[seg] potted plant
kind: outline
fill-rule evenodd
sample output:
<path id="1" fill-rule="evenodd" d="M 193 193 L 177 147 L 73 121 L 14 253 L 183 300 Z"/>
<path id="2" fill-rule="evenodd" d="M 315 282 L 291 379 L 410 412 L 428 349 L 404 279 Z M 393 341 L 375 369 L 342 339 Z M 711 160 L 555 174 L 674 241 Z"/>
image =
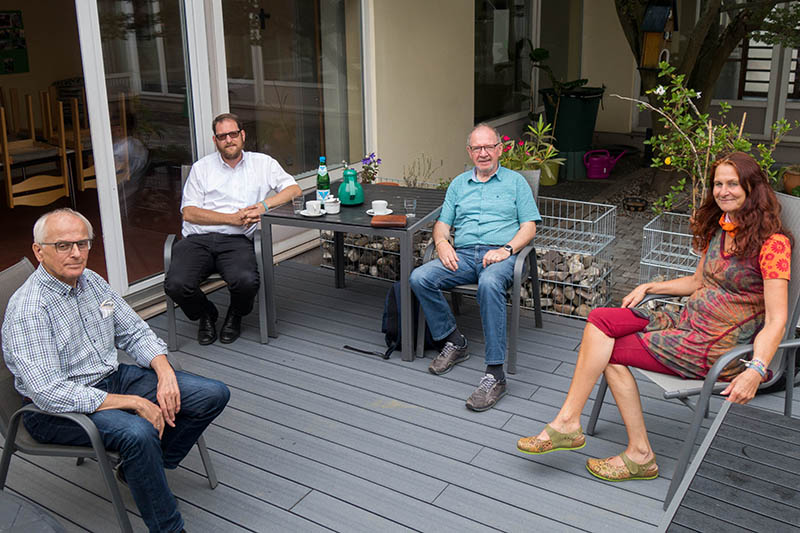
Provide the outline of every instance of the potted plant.
<path id="1" fill-rule="evenodd" d="M 535 183 L 539 182 L 543 185 L 556 185 L 558 173 L 558 166 L 563 165 L 565 159 L 557 157 L 559 152 L 552 143 L 553 139 L 551 125 L 546 123 L 540 114 L 537 122 L 533 125 L 528 124 L 527 140 L 514 140 L 507 136 L 503 136 L 503 150 L 500 160 L 502 167 L 517 171 L 524 175 L 535 191 Z"/>
<path id="2" fill-rule="evenodd" d="M 783 186 L 786 193 L 800 196 L 800 189 L 796 193 L 795 191 L 800 185 L 800 165 L 790 165 L 782 169 Z"/>
<path id="3" fill-rule="evenodd" d="M 605 87 L 585 87 L 589 79 L 580 79 L 563 82 L 557 78 L 550 67 L 542 62 L 549 60 L 549 51 L 543 48 L 534 48 L 529 40 L 531 50 L 529 57 L 533 66 L 543 71 L 551 81 L 551 87 L 538 90 L 543 98 L 547 120 L 551 124 L 556 147 L 565 155 L 567 179 L 585 178 L 585 170 L 582 159 L 584 153 L 591 148 L 592 141 L 599 104 L 604 92 Z"/>

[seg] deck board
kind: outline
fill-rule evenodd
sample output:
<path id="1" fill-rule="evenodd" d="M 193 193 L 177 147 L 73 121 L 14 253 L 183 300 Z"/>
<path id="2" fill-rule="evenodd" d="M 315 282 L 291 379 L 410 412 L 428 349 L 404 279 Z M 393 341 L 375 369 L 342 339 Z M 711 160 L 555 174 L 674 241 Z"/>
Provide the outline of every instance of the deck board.
<path id="1" fill-rule="evenodd" d="M 533 457 L 516 452 L 516 439 L 537 432 L 553 418 L 566 395 L 584 322 L 546 314 L 544 330 L 535 330 L 531 312 L 523 310 L 517 374 L 509 377 L 509 393 L 496 408 L 483 413 L 468 412 L 463 403 L 483 374 L 483 338 L 477 306 L 466 298 L 457 321 L 469 340 L 471 358 L 442 377 L 428 373 L 429 358 L 404 363 L 397 354 L 388 360 L 342 349 L 345 344 L 380 352 L 386 347 L 379 327 L 388 283 L 348 276 L 346 290 L 333 288 L 333 271 L 286 262 L 275 269 L 279 337 L 260 345 L 256 313 L 244 318 L 243 336 L 231 345 L 199 346 L 194 339 L 197 326 L 178 311 L 179 351 L 174 354 L 185 370 L 221 379 L 232 389 L 230 405 L 204 434 L 221 483 L 215 491 L 209 490 L 196 449 L 168 477 L 190 531 L 636 531 L 654 531 L 663 515 L 662 506 L 681 440 L 692 415 L 679 401 L 664 401 L 658 388 L 640 379 L 645 418 L 663 477 L 651 482 L 611 484 L 596 480 L 584 470 L 586 457 L 617 455 L 626 442 L 626 432 L 609 393 L 595 434 L 581 451 Z M 55 458 L 13 458 L 8 488 L 43 505 L 72 531 L 114 531 L 116 523 L 105 488 L 92 461 L 78 468 L 73 461 Z M 783 393 L 758 397 L 753 402 L 776 410 L 782 408 Z M 122 489 L 136 532 L 145 529 L 127 490 Z M 159 335 L 166 336 L 166 318 L 162 314 L 148 321 Z M 228 297 L 224 288 L 211 296 L 223 315 Z M 595 393 L 583 413 L 587 420 Z"/>

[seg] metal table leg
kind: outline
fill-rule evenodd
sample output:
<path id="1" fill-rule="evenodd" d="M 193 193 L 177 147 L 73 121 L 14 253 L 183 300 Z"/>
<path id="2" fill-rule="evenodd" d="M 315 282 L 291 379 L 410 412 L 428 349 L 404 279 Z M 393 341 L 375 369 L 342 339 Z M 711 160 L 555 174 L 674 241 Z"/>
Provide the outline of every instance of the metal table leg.
<path id="1" fill-rule="evenodd" d="M 274 273 L 273 250 L 271 224 L 262 219 L 262 227 L 261 231 L 262 239 L 262 256 L 264 271 L 264 279 L 262 282 L 262 295 L 266 303 L 268 336 L 275 338 L 278 336 L 277 329 L 277 321 L 274 294 Z"/>
<path id="2" fill-rule="evenodd" d="M 401 329 L 404 339 L 402 343 L 402 359 L 405 361 L 414 361 L 413 319 L 412 300 L 409 279 L 412 268 L 413 258 L 412 250 L 413 234 L 406 231 L 400 239 L 400 270 L 401 292 Z"/>
<path id="3" fill-rule="evenodd" d="M 343 232 L 338 232 L 334 232 L 334 256 L 335 278 L 335 288 L 345 288 L 345 271 L 344 248 L 344 236 Z"/>

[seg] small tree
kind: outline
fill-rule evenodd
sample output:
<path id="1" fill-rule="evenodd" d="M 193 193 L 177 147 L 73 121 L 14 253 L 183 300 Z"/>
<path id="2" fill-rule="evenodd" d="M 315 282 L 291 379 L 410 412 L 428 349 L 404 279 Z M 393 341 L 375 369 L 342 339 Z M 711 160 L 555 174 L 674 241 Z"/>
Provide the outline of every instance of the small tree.
<path id="1" fill-rule="evenodd" d="M 658 117 L 658 122 L 662 125 L 661 132 L 645 142 L 653 147 L 654 155 L 651 166 L 665 170 L 680 172 L 682 176 L 669 192 L 656 202 L 654 208 L 658 211 L 676 209 L 676 197 L 685 190 L 688 176 L 691 180 L 691 200 L 689 206 L 693 211 L 703 200 L 707 192 L 707 177 L 714 161 L 721 155 L 735 151 L 751 152 L 754 146 L 743 132 L 746 114 L 739 124 L 727 122 L 727 114 L 732 107 L 725 101 L 720 104 L 721 110 L 716 118 L 712 118 L 709 113 L 700 111 L 695 102 L 701 98 L 701 93 L 685 86 L 685 75 L 676 73 L 676 68 L 662 61 L 659 79 L 665 84 L 647 91 L 649 96 L 657 101 L 657 105 L 618 95 L 611 96 L 637 103 L 641 109 L 648 109 Z M 777 182 L 777 171 L 772 168 L 775 162 L 772 155 L 778 143 L 793 128 L 786 119 L 781 119 L 772 125 L 772 137 L 768 144 L 759 143 L 756 147 L 758 163 L 773 183 Z M 800 126 L 796 121 L 794 127 Z"/>

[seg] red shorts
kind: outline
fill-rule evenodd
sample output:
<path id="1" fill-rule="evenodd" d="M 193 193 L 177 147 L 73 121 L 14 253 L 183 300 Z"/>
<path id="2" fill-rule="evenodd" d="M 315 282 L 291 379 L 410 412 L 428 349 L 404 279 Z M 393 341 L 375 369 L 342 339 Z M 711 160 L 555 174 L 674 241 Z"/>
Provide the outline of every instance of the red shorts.
<path id="1" fill-rule="evenodd" d="M 679 376 L 679 374 L 659 362 L 649 351 L 636 333 L 645 329 L 650 321 L 636 315 L 630 308 L 597 308 L 590 312 L 587 321 L 595 326 L 606 335 L 615 339 L 614 346 L 609 364 L 618 364 L 666 374 Z"/>

